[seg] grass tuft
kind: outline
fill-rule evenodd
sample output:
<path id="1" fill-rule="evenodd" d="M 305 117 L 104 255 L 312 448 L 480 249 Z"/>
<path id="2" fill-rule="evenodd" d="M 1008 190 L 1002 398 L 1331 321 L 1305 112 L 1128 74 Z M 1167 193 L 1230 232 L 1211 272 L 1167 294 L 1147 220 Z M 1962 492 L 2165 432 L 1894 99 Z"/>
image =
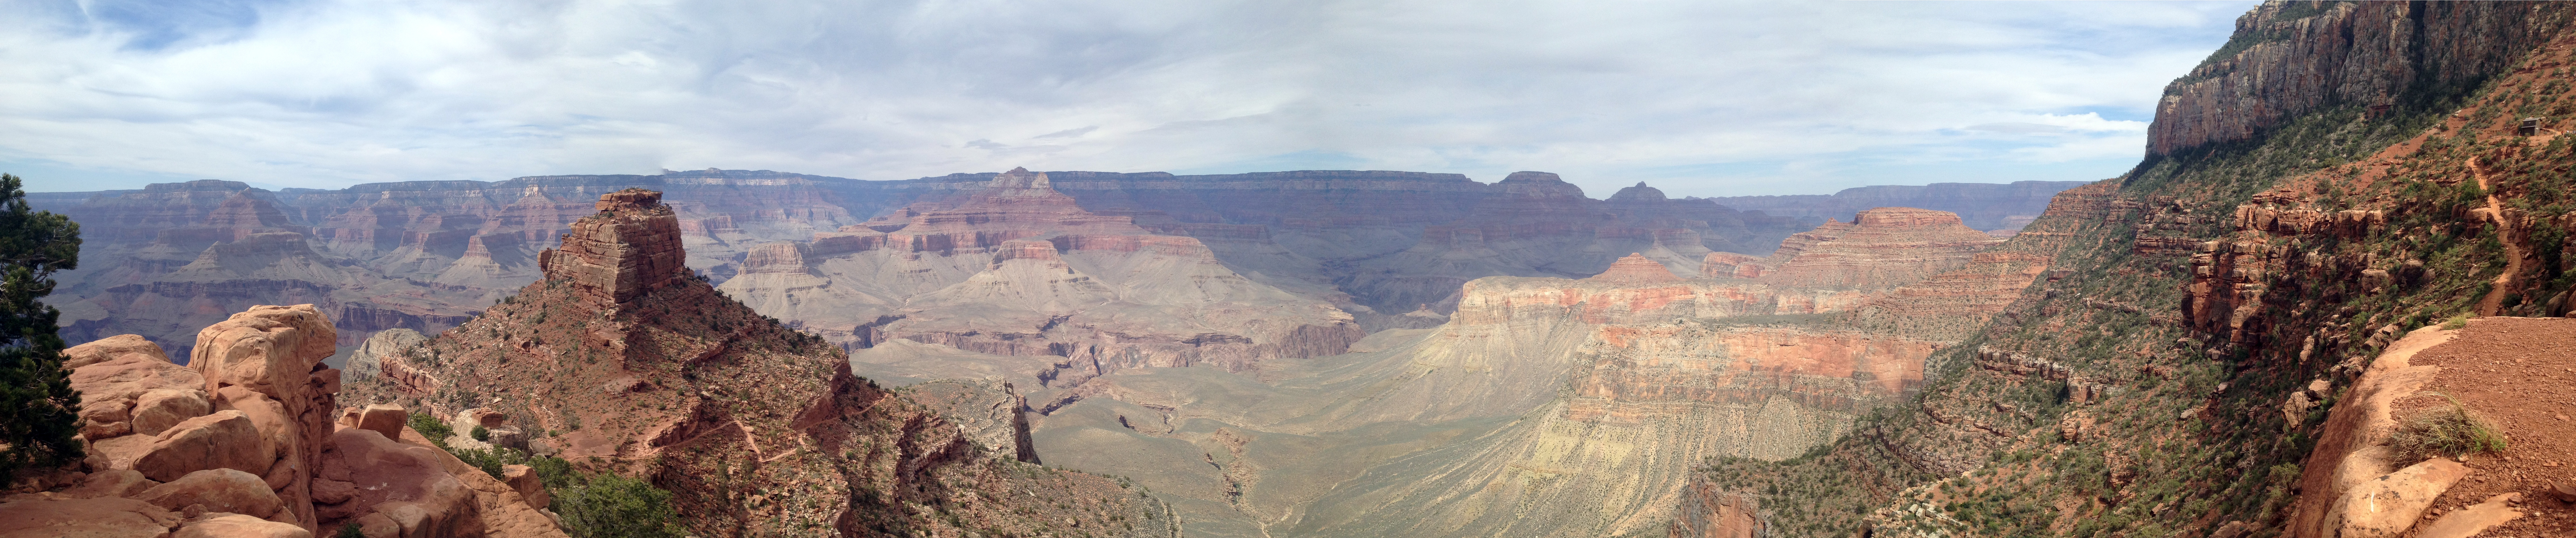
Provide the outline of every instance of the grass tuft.
<path id="1" fill-rule="evenodd" d="M 2436 393 L 2449 401 L 2449 405 L 2425 410 L 2406 420 L 2391 437 L 2392 451 L 2404 461 L 2417 461 L 2434 457 L 2463 457 L 2467 455 L 2485 453 L 2500 453 L 2507 448 L 2508 440 L 2499 426 L 2481 414 L 2469 409 L 2455 398 Z"/>

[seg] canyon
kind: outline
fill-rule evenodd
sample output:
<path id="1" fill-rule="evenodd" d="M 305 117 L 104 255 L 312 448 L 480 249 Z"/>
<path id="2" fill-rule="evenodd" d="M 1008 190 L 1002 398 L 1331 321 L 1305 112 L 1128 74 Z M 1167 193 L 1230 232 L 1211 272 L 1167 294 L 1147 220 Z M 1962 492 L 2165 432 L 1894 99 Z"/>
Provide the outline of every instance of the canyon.
<path id="1" fill-rule="evenodd" d="M 89 459 L 25 479 L 0 500 L 0 538 L 64 533 L 305 536 L 351 527 L 368 536 L 563 535 L 563 516 L 527 468 L 487 471 L 456 456 L 499 448 L 564 458 L 585 472 L 643 477 L 699 536 L 2006 536 L 2551 536 L 2576 528 L 2576 462 L 2564 442 L 2576 353 L 2576 137 L 2576 11 L 2561 3 L 2268 1 L 2239 18 L 2230 41 L 2162 91 L 2138 167 L 2103 181 L 1860 187 L 1829 195 L 1674 197 L 1641 182 L 1596 200 L 1554 173 L 1519 171 L 1487 184 L 1454 173 L 1307 171 L 1214 175 L 1009 170 L 885 182 L 740 169 L 368 185 L 335 190 L 264 189 L 219 180 L 29 198 L 84 225 L 86 262 L 56 293 Z M 2488 449 L 2411 453 L 2399 432 L 2442 412 L 2511 440 Z M 486 435 L 423 433 L 412 413 Z"/>
<path id="2" fill-rule="evenodd" d="M 1846 432 L 1854 414 L 1917 389 L 1927 356 L 1956 336 L 1857 321 L 1918 297 L 2019 289 L 2036 271 L 1985 270 L 2002 279 L 1958 280 L 2005 259 L 1983 253 L 2001 241 L 1944 211 L 1884 207 L 1836 217 L 1776 217 L 1633 185 L 1599 201 L 1552 174 L 1525 171 L 1488 185 L 1453 175 L 1382 172 L 1297 172 L 1208 177 L 1019 170 L 882 183 L 777 173 L 711 170 L 648 176 L 555 176 L 496 183 L 430 182 L 274 192 L 216 180 L 38 199 L 93 228 L 88 269 L 65 276 L 66 337 L 196 352 L 189 326 L 272 303 L 295 303 L 331 327 L 312 369 L 354 372 L 337 398 L 351 410 L 377 404 L 507 425 L 514 446 L 652 480 L 700 534 L 1041 532 L 1066 527 L 1203 536 L 1642 532 L 1660 525 L 1689 471 L 1707 457 L 1787 458 Z M 998 499 L 1040 489 L 1112 500 L 1032 518 Z M 341 510 L 299 521 L 325 531 L 365 515 Z M 1991 307 L 1946 303 L 1925 308 L 1974 319 Z M 1030 472 L 1036 462 L 1084 473 Z M 1430 509 L 1443 518 L 1392 517 Z"/>

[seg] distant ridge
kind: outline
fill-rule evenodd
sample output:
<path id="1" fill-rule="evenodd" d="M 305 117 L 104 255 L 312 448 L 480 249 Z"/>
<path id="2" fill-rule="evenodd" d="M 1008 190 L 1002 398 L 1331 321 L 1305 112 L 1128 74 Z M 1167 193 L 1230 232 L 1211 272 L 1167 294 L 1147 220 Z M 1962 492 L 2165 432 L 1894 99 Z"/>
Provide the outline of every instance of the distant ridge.
<path id="1" fill-rule="evenodd" d="M 2049 201 L 2056 193 L 2089 183 L 2085 181 L 2021 181 L 2007 184 L 1977 183 L 1936 183 L 1925 185 L 1888 185 L 1848 188 L 1831 195 L 1734 196 L 1708 198 L 1722 205 L 1744 211 L 1760 211 L 1778 217 L 1815 217 L 1848 220 L 1857 212 L 1880 207 L 1909 207 L 1957 213 L 1966 225 L 1981 230 L 2016 228 L 2029 220 L 2011 220 L 2013 216 L 2037 216 L 2046 208 Z"/>

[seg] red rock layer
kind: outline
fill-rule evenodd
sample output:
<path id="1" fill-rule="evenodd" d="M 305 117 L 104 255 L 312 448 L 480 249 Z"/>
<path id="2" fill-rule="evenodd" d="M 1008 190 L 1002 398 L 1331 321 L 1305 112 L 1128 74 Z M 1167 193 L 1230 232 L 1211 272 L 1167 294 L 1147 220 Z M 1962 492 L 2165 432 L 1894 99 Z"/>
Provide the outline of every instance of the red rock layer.
<path id="1" fill-rule="evenodd" d="M 573 223 L 573 232 L 563 236 L 561 248 L 540 251 L 539 265 L 548 279 L 561 278 L 603 304 L 624 305 L 648 293 L 686 280 L 689 274 L 681 244 L 677 218 L 667 206 L 660 204 L 660 193 L 632 188 L 603 195 L 597 206 L 600 213 Z"/>
<path id="2" fill-rule="evenodd" d="M 1760 538 L 1768 535 L 1759 515 L 1760 503 L 1750 492 L 1724 492 L 1704 476 L 1698 476 L 1683 488 L 1681 505 L 1668 534 L 1669 538 Z"/>
<path id="3" fill-rule="evenodd" d="M 1773 256 L 1760 262 L 1764 267 L 1760 274 L 1764 282 L 1787 287 L 1849 288 L 1890 288 L 1925 279 L 1935 274 L 1966 265 L 1975 254 L 2002 241 L 1963 225 L 1954 213 L 1908 208 L 1879 208 L 1859 213 L 1852 224 L 1829 223 L 1814 231 L 1791 236 Z"/>

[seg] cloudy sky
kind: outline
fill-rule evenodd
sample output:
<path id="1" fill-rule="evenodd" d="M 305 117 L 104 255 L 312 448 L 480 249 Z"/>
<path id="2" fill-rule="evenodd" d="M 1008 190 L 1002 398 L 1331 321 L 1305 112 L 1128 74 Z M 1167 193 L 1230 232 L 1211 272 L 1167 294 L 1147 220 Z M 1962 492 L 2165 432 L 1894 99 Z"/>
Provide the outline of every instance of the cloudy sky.
<path id="1" fill-rule="evenodd" d="M 211 177 L 274 187 L 334 188 L 358 183 L 713 168 L 770 169 L 873 180 L 1010 169 L 1209 173 L 1317 169 L 1380 169 L 1463 173 L 1486 182 L 1516 170 L 1556 171 L 1597 197 L 1639 180 L 1679 195 L 1822 193 L 1858 185 L 2102 179 L 2136 164 L 2159 89 L 2219 46 L 2251 2 L 2084 2 L 1346 1 L 1129 0 L 1114 2 L 935 0 L 900 2 L 587 1 L 0 0 L 0 67 L 0 170 L 27 177 L 32 191 L 96 190 Z"/>

